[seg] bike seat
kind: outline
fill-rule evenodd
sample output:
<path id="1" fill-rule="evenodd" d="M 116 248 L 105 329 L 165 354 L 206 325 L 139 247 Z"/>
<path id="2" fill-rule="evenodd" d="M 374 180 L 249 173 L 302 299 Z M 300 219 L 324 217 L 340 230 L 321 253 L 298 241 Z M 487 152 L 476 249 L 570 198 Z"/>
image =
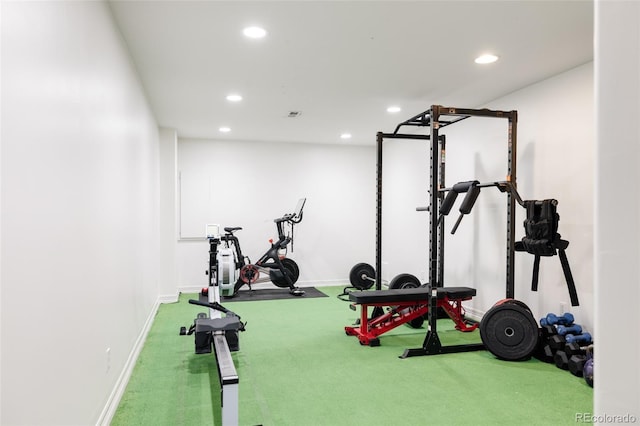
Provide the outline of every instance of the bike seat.
<path id="1" fill-rule="evenodd" d="M 224 227 L 224 231 L 228 233 L 233 233 L 233 232 L 238 230 L 242 230 L 242 227 Z"/>

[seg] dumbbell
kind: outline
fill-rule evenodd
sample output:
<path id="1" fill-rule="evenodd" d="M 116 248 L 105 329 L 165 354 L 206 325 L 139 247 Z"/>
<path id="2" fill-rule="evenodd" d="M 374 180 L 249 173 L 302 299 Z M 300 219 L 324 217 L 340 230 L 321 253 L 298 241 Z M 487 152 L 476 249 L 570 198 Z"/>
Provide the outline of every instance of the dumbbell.
<path id="1" fill-rule="evenodd" d="M 590 358 L 585 361 L 585 363 L 583 369 L 583 375 L 586 382 L 589 386 L 593 387 L 594 373 L 594 358 Z"/>
<path id="2" fill-rule="evenodd" d="M 555 326 L 551 325 L 544 325 L 540 327 L 541 336 L 543 339 L 547 339 L 557 334 L 557 329 Z"/>
<path id="3" fill-rule="evenodd" d="M 568 370 L 569 357 L 565 351 L 563 350 L 558 350 L 554 355 L 554 362 L 556 366 L 557 367 L 564 370 Z"/>
<path id="4" fill-rule="evenodd" d="M 570 369 L 571 360 L 574 356 L 578 356 L 586 358 L 585 353 L 586 347 L 580 347 L 579 343 L 573 342 L 574 343 L 565 344 L 563 348 L 555 352 L 554 357 L 554 362 L 557 367 L 565 370 Z"/>
<path id="5" fill-rule="evenodd" d="M 582 347 L 576 342 L 573 342 L 566 344 L 563 350 L 558 350 L 554 355 L 554 362 L 558 368 L 568 370 L 573 374 L 577 376 L 582 376 L 583 365 L 587 358 L 587 347 Z"/>
<path id="6" fill-rule="evenodd" d="M 543 344 L 538 346 L 538 347 L 534 353 L 534 357 L 543 362 L 548 363 L 554 363 L 554 357 L 555 353 L 553 349 L 547 344 Z"/>
<path id="7" fill-rule="evenodd" d="M 554 350 L 563 350 L 566 343 L 566 336 L 564 336 L 556 334 L 556 335 L 551 336 L 549 340 L 549 346 Z"/>
<path id="8" fill-rule="evenodd" d="M 581 377 L 583 376 L 584 365 L 587 359 L 587 355 L 577 354 L 571 356 L 568 363 L 568 368 L 571 373 L 576 376 Z"/>
<path id="9" fill-rule="evenodd" d="M 549 339 L 557 333 L 555 326 L 549 325 L 543 325 L 539 330 L 539 342 L 537 347 L 533 355 L 534 357 L 543 362 L 550 363 L 554 363 L 554 356 L 555 350 L 552 349 L 549 344 Z M 540 322 L 546 321 L 544 318 Z"/>
<path id="10" fill-rule="evenodd" d="M 557 326 L 557 334 L 562 335 L 572 334 L 577 335 L 582 333 L 582 329 L 581 325 L 577 324 L 574 324 L 570 326 L 560 325 Z"/>
<path id="11" fill-rule="evenodd" d="M 591 335 L 588 333 L 585 333 L 576 335 L 572 334 L 568 334 L 564 336 L 558 334 L 553 336 L 549 340 L 549 344 L 552 349 L 559 350 L 563 350 L 566 344 L 570 343 L 587 344 L 591 343 Z"/>
<path id="12" fill-rule="evenodd" d="M 575 355 L 584 355 L 586 352 L 587 347 L 586 346 L 582 346 L 577 342 L 573 342 L 565 345 L 564 351 L 570 356 Z"/>
<path id="13" fill-rule="evenodd" d="M 571 313 L 567 312 L 562 315 L 563 316 L 558 316 L 552 313 L 547 314 L 547 316 L 541 320 L 541 325 L 572 325 L 574 321 L 574 317 Z"/>
<path id="14" fill-rule="evenodd" d="M 571 334 L 567 334 L 565 337 L 565 342 L 570 344 L 571 343 L 582 343 L 587 344 L 591 343 L 592 339 L 592 336 L 588 333 L 584 333 L 582 334 L 576 334 L 578 335 Z"/>
<path id="15" fill-rule="evenodd" d="M 554 361 L 559 368 L 568 369 L 574 376 L 583 377 L 583 368 L 586 360 L 593 356 L 593 345 L 587 346 L 582 346 L 577 342 L 572 342 L 565 345 L 563 351 L 567 356 L 557 357 L 562 359 L 556 360 L 554 357 Z M 566 368 L 564 368 L 564 361 L 566 360 Z M 558 366 L 559 362 L 563 366 Z"/>
<path id="16" fill-rule="evenodd" d="M 553 360 L 557 367 L 562 369 L 571 371 L 575 375 L 577 375 L 578 369 L 581 377 L 584 363 L 587 358 L 586 351 L 587 353 L 587 347 L 582 347 L 576 342 L 565 344 L 564 348 L 555 352 Z"/>

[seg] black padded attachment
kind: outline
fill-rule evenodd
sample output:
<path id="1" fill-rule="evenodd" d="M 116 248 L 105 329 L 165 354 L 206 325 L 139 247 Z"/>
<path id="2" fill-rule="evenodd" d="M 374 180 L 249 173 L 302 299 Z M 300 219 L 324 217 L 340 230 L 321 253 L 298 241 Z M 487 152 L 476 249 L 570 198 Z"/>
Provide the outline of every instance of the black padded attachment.
<path id="1" fill-rule="evenodd" d="M 557 200 L 553 199 L 545 200 L 528 200 L 523 202 L 528 213 L 524 223 L 525 235 L 520 242 L 515 243 L 515 251 L 525 251 L 535 256 L 533 269 L 532 284 L 532 291 L 537 291 L 540 261 L 540 257 L 559 255 L 571 300 L 572 306 L 578 306 L 579 302 L 575 285 L 565 251 L 569 245 L 568 241 L 562 239 L 558 232 L 559 218 L 557 211 Z"/>
<path id="2" fill-rule="evenodd" d="M 477 188 L 479 181 L 476 180 L 472 181 L 468 181 L 456 183 L 448 192 L 442 203 L 439 211 L 440 215 L 437 222 L 440 224 L 445 216 L 449 214 L 454 204 L 458 194 L 467 192 L 471 189 L 476 193 L 470 197 L 467 195 L 463 201 L 462 205 L 469 204 L 468 209 L 470 211 L 479 193 L 479 188 Z M 463 208 L 461 205 L 460 209 L 461 213 Z M 457 222 L 460 223 L 460 217 Z"/>
<path id="3" fill-rule="evenodd" d="M 468 189 L 467 193 L 460 206 L 459 211 L 463 214 L 469 214 L 471 211 L 474 204 L 477 199 L 480 192 L 480 188 L 476 185 L 480 182 L 474 181 L 473 185 Z"/>
<path id="4" fill-rule="evenodd" d="M 457 193 L 462 193 L 466 192 L 471 188 L 474 186 L 479 184 L 479 181 L 475 180 L 472 181 L 468 181 L 456 183 L 451 189 Z"/>
<path id="5" fill-rule="evenodd" d="M 241 227 L 224 227 L 224 231 L 228 233 L 233 233 L 235 231 L 244 229 Z"/>
<path id="6" fill-rule="evenodd" d="M 452 190 L 448 192 L 442 203 L 439 211 L 441 215 L 448 215 L 452 208 L 455 201 L 457 197 L 458 193 Z"/>
<path id="7" fill-rule="evenodd" d="M 450 233 L 454 235 L 464 215 L 470 213 L 480 192 L 480 188 L 476 185 L 480 182 L 474 180 L 469 187 L 467 193 L 460 206 L 459 210 L 461 214 L 460 215 Z"/>
<path id="8" fill-rule="evenodd" d="M 421 287 L 417 288 L 400 289 L 386 290 L 380 290 L 352 293 L 349 294 L 350 301 L 360 304 L 386 303 L 390 304 L 402 302 L 427 302 L 429 294 L 427 287 Z M 438 299 L 442 299 L 446 295 L 449 299 L 460 300 L 468 299 L 476 295 L 476 289 L 467 287 L 442 287 L 437 289 L 437 295 Z"/>

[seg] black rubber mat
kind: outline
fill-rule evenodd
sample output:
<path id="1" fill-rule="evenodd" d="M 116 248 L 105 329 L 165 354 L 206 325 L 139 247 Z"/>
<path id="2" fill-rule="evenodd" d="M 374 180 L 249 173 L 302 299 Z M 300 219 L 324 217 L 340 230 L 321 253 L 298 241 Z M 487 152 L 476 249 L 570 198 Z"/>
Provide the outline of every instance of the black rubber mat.
<path id="1" fill-rule="evenodd" d="M 329 297 L 314 287 L 301 287 L 299 288 L 305 292 L 303 295 L 297 296 L 290 294 L 289 289 L 285 288 L 262 289 L 256 290 L 241 289 L 234 297 L 224 297 L 221 303 L 233 301 L 259 301 L 270 300 L 293 299 L 315 298 L 322 297 Z"/>

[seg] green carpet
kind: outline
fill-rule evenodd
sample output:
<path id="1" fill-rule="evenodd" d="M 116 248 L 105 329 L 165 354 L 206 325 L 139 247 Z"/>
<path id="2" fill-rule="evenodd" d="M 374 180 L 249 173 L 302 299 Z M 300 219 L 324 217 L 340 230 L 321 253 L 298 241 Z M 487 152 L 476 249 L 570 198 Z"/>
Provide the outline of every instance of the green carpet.
<path id="1" fill-rule="evenodd" d="M 399 359 L 404 349 L 421 347 L 426 330 L 401 326 L 382 336 L 379 347 L 360 346 L 356 337 L 344 334 L 344 326 L 353 324 L 359 315 L 336 297 L 343 287 L 323 288 L 330 297 L 245 303 L 224 302 L 225 306 L 238 313 L 247 324 L 247 331 L 240 334 L 240 351 L 233 354 L 240 381 L 240 425 L 309 426 L 332 425 L 565 425 L 575 424 L 576 413 L 593 412 L 593 390 L 580 378 L 534 359 L 523 362 L 501 362 L 485 351 Z M 178 303 L 161 306 L 111 425 L 221 425 L 219 389 L 214 356 L 194 354 L 193 336 L 178 336 L 180 325 L 188 326 L 202 308 L 187 304 L 187 299 L 195 295 L 182 295 Z M 439 337 L 443 345 L 480 342 L 479 332 L 463 333 L 453 330 L 451 320 L 440 320 L 438 324 Z"/>

